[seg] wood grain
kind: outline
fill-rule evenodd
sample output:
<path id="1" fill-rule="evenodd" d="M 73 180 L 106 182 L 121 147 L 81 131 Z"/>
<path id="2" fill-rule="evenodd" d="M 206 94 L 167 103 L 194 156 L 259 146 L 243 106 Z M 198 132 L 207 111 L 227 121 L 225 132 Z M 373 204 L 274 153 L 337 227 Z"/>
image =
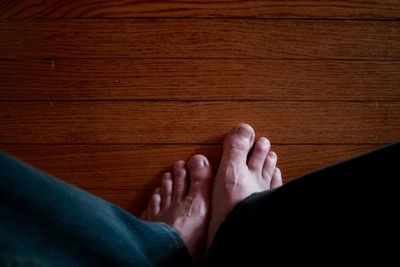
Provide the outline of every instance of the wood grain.
<path id="1" fill-rule="evenodd" d="M 153 189 L 158 186 L 163 173 L 171 170 L 173 163 L 178 160 L 188 160 L 191 155 L 200 153 L 206 155 L 216 170 L 218 168 L 221 152 L 221 145 L 93 145 L 6 145 L 2 144 L 0 149 L 31 164 L 36 167 L 77 186 L 88 190 L 119 189 L 131 190 L 146 189 Z M 282 171 L 285 182 L 328 164 L 351 157 L 376 147 L 378 145 L 272 145 L 272 149 L 278 154 L 279 167 Z"/>
<path id="2" fill-rule="evenodd" d="M 103 199 L 112 203 L 120 207 L 137 216 L 139 216 L 146 207 L 151 196 L 155 189 L 137 189 L 139 190 L 131 189 L 89 189 L 85 190 L 92 194 Z"/>
<path id="3" fill-rule="evenodd" d="M 288 144 L 299 143 L 340 143 L 344 144 L 359 143 L 385 143 L 400 139 L 400 102 L 381 103 L 361 102 L 265 102 L 219 101 L 209 102 L 195 101 L 181 102 L 177 101 L 161 102 L 103 101 L 89 102 L 0 102 L 0 143 L 150 143 L 213 143 L 220 142 L 222 136 L 234 125 L 241 121 L 251 123 L 260 134 L 269 136 L 274 143 Z"/>
<path id="4" fill-rule="evenodd" d="M 400 60 L 400 23 L 396 21 L 362 21 L 340 20 L 274 20 L 252 19 L 233 20 L 225 19 L 139 19 L 131 20 L 115 19 L 111 20 L 97 19 L 80 20 L 67 19 L 63 20 L 2 20 L 0 26 L 0 58 L 143 58 L 259 58 L 280 59 L 284 58 L 295 59 L 356 59 L 379 60 Z"/>
<path id="5" fill-rule="evenodd" d="M 138 215 L 144 208 L 155 187 L 159 185 L 162 173 L 168 171 L 175 161 L 181 159 L 187 160 L 192 154 L 201 153 L 209 157 L 212 164 L 217 169 L 222 148 L 218 145 L 158 145 L 154 146 L 132 145 L 9 145 L 2 144 L 0 149 L 17 157 L 51 174 L 88 191 Z M 278 153 L 278 164 L 282 171 L 285 182 L 305 173 L 343 159 L 351 157 L 377 147 L 375 145 L 273 145 L 273 150 Z"/>
<path id="6" fill-rule="evenodd" d="M 275 0 L 247 0 L 243 1 L 235 0 L 213 1 L 208 0 L 196 1 L 191 0 L 169 1 L 146 1 L 136 0 L 132 1 L 120 0 L 107 1 L 103 0 L 57 1 L 40 1 L 24 0 L 20 1 L 2 0 L 0 4 L 0 18 L 86 18 L 101 17 L 105 18 L 130 17 L 227 17 L 296 18 L 340 18 L 389 19 L 400 18 L 400 5 L 398 0 L 346 1 L 342 0 L 314 1 L 291 0 L 287 1 Z"/>
<path id="7" fill-rule="evenodd" d="M 400 61 L 352 61 L 330 60 L 325 61 L 305 60 L 278 60 L 238 59 L 222 60 L 200 59 L 196 60 L 182 59 L 168 60 L 164 59 L 86 59 L 28 60 L 9 59 L 0 61 L 0 100 L 193 100 L 302 100 L 323 101 L 327 100 L 352 101 L 400 101 Z"/>
<path id="8" fill-rule="evenodd" d="M 162 175 L 177 159 L 186 159 L 196 153 L 206 154 L 217 169 L 223 135 L 236 123 L 243 121 L 252 124 L 259 135 L 269 136 L 279 157 L 279 165 L 286 181 L 317 168 L 371 149 L 379 145 L 400 139 L 400 2 L 396 0 L 345 1 L 341 0 L 312 1 L 294 0 L 148 1 L 102 0 L 60 1 L 5 0 L 0 2 L 0 149 L 26 161 L 45 171 L 137 214 L 142 210 Z"/>

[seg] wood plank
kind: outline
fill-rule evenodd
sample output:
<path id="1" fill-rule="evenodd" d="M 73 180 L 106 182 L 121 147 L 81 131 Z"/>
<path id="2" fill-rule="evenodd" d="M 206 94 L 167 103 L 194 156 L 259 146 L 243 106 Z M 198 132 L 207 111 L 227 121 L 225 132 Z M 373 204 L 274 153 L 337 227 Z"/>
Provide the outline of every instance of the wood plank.
<path id="1" fill-rule="evenodd" d="M 149 200 L 151 196 L 155 189 L 141 189 L 137 190 L 133 189 L 129 190 L 121 189 L 89 189 L 88 192 L 94 195 L 112 203 L 120 207 L 137 216 L 140 216 L 141 212 L 145 209 Z"/>
<path id="2" fill-rule="evenodd" d="M 232 59 L 228 60 L 202 59 L 193 60 L 183 59 L 168 60 L 164 59 L 144 59 L 140 60 L 118 59 L 82 59 L 26 60 L 11 59 L 0 61 L 0 100 L 190 100 L 194 99 L 201 100 L 323 100 L 400 101 L 400 61 L 353 61 L 331 60 L 324 61 L 306 60 L 284 60 Z"/>
<path id="3" fill-rule="evenodd" d="M 296 17 L 305 18 L 372 18 L 381 19 L 400 18 L 400 5 L 398 0 L 382 0 L 360 1 L 350 0 L 307 1 L 291 0 L 287 1 L 275 0 L 247 0 L 241 1 L 237 0 L 217 1 L 204 0 L 200 1 L 187 0 L 173 1 L 146 1 L 136 0 L 132 1 L 118 0 L 109 1 L 99 0 L 87 0 L 59 2 L 59 1 L 38 1 L 24 0 L 20 1 L 2 0 L 0 4 L 0 18 L 86 18 L 101 17 L 105 18 L 128 17 L 218 17 L 231 17 L 292 18 Z"/>
<path id="4" fill-rule="evenodd" d="M 5 145 L 0 145 L 0 149 L 17 157 L 51 174 L 88 191 L 93 194 L 111 202 L 137 215 L 142 211 L 155 187 L 159 185 L 161 173 L 168 170 L 175 160 L 182 159 L 188 159 L 192 154 L 202 153 L 209 157 L 213 165 L 217 168 L 221 153 L 219 145 L 163 145 L 153 146 L 131 145 Z M 376 147 L 375 145 L 273 145 L 273 150 L 278 153 L 279 161 L 279 166 L 282 170 L 285 182 L 313 170 L 343 159 L 348 158 Z"/>
<path id="5" fill-rule="evenodd" d="M 171 170 L 172 166 L 176 160 L 188 160 L 191 155 L 199 153 L 206 155 L 209 159 L 214 169 L 218 168 L 221 152 L 221 145 L 87 145 L 7 145 L 1 144 L 0 149 L 29 163 L 36 167 L 79 187 L 89 190 L 152 190 L 159 185 L 163 173 Z M 377 147 L 377 145 L 272 145 L 272 149 L 278 154 L 278 166 L 282 171 L 283 177 L 286 182 L 313 170 L 337 161 L 342 160 Z"/>
<path id="6" fill-rule="evenodd" d="M 274 143 L 288 144 L 311 143 L 340 143 L 344 144 L 359 143 L 384 143 L 398 140 L 400 136 L 400 102 L 373 103 L 369 102 L 275 102 L 214 101 L 210 102 L 197 101 L 139 102 L 131 101 L 65 102 L 0 102 L 0 143 L 145 143 L 149 144 L 168 143 L 219 143 L 223 135 L 234 125 L 242 121 L 250 123 L 261 134 L 269 136 Z"/>
<path id="7" fill-rule="evenodd" d="M 261 58 L 280 59 L 284 58 L 297 59 L 356 59 L 379 60 L 400 60 L 400 23 L 396 21 L 309 20 L 278 20 L 248 19 L 237 20 L 221 19 L 137 19 L 133 20 L 123 19 L 108 20 L 100 19 L 66 19 L 64 20 L 2 20 L 0 26 L 0 58 L 128 58 Z"/>

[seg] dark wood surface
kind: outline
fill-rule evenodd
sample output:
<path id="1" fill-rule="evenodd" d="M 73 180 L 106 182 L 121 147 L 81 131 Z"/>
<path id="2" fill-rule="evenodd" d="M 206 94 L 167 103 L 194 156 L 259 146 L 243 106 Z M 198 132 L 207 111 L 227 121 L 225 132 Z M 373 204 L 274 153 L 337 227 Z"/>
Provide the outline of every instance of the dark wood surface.
<path id="1" fill-rule="evenodd" d="M 238 1 L 234 0 L 212 1 L 109 1 L 93 0 L 71 1 L 7 1 L 0 1 L 0 149 L 9 153 L 49 173 L 112 202 L 135 213 L 140 212 L 161 176 L 178 159 L 188 159 L 193 153 L 205 153 L 217 169 L 221 151 L 220 143 L 230 127 L 239 122 L 247 122 L 253 125 L 259 136 L 264 135 L 270 138 L 278 155 L 285 182 L 312 170 L 400 139 L 400 2 L 396 0 L 364 1 Z"/>
<path id="2" fill-rule="evenodd" d="M 0 58 L 7 58 L 198 58 L 257 58 L 280 59 L 333 59 L 400 60 L 400 24 L 396 21 L 315 20 L 271 19 L 110 19 L 69 19 L 13 20 L 1 20 L 0 35 Z"/>
<path id="3" fill-rule="evenodd" d="M 62 144 L 91 143 L 127 143 L 131 144 L 186 143 L 218 143 L 231 126 L 241 121 L 251 124 L 261 134 L 268 135 L 272 142 L 282 144 L 335 143 L 386 143 L 398 138 L 400 131 L 400 102 L 373 103 L 367 102 L 312 102 L 282 101 L 278 102 L 222 101 L 112 101 L 92 101 L 74 102 L 57 101 L 33 102 L 25 101 L 23 102 L 1 102 L 0 107 L 2 131 L 0 131 L 0 140 L 4 143 L 55 143 Z"/>
<path id="4" fill-rule="evenodd" d="M 284 1 L 280 0 L 225 0 L 219 1 L 207 0 L 195 1 L 191 0 L 169 1 L 162 0 L 152 1 L 135 0 L 131 1 L 121 0 L 84 0 L 59 2 L 61 1 L 42 1 L 22 0 L 18 1 L 8 0 L 1 0 L 0 5 L 0 18 L 83 18 L 104 17 L 108 18 L 131 17 L 233 17 L 242 18 L 246 17 L 269 18 L 318 18 L 375 19 L 394 19 L 400 17 L 400 3 L 396 0 L 380 0 L 358 1 L 352 0 L 348 1 L 338 0 L 311 1 L 295 0 Z"/>
<path id="5" fill-rule="evenodd" d="M 310 101 L 400 101 L 400 61 L 377 61 L 309 60 L 219 59 L 48 59 L 41 60 L 13 59 L 2 59 L 0 63 L 0 100 L 266 100 L 285 101 L 289 100 Z"/>
<path id="6" fill-rule="evenodd" d="M 2 149 L 15 156 L 66 181 L 130 210 L 137 214 L 149 198 L 155 187 L 159 186 L 160 178 L 164 172 L 170 171 L 175 160 L 180 159 L 186 160 L 193 154 L 201 153 L 208 157 L 215 169 L 218 167 L 221 150 L 221 145 L 112 145 L 108 144 L 104 145 L 32 145 L 2 144 Z M 286 182 L 311 170 L 342 160 L 378 147 L 370 144 L 371 145 L 273 145 L 273 149 L 278 154 L 279 166 L 284 172 L 284 181 Z"/>

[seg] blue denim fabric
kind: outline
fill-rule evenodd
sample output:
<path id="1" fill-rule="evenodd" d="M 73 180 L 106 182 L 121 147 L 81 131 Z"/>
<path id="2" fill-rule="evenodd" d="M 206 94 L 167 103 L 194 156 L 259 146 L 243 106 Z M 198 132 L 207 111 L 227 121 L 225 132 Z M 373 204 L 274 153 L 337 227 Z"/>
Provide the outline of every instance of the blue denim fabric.
<path id="1" fill-rule="evenodd" d="M 107 202 L 73 186 L 56 179 L 0 152 L 0 266 L 159 266 L 191 266 L 192 262 L 188 252 L 181 239 L 173 229 L 165 224 L 141 221 L 123 210 Z"/>

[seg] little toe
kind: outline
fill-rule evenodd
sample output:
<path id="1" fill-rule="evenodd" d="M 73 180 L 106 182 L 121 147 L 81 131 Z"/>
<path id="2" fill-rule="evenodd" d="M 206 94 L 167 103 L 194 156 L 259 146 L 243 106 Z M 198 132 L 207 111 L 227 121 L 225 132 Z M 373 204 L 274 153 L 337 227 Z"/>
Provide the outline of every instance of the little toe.
<path id="1" fill-rule="evenodd" d="M 160 212 L 161 199 L 160 192 L 160 188 L 157 188 L 151 197 L 146 213 L 149 220 L 155 220 L 159 214 Z"/>
<path id="2" fill-rule="evenodd" d="M 262 170 L 262 176 L 266 181 L 269 186 L 276 167 L 277 160 L 277 156 L 275 152 L 271 151 L 270 151 L 267 156 Z"/>
<path id="3" fill-rule="evenodd" d="M 172 196 L 172 192 L 173 182 L 171 173 L 168 172 L 163 175 L 161 190 L 161 211 L 167 210 L 170 206 Z"/>
<path id="4" fill-rule="evenodd" d="M 268 139 L 264 137 L 260 137 L 262 138 L 259 138 L 255 145 L 253 152 L 251 154 L 248 164 L 249 169 L 250 169 L 259 173 L 260 175 L 266 158 L 270 148 L 270 143 Z"/>
<path id="5" fill-rule="evenodd" d="M 253 129 L 250 125 L 246 124 L 239 124 L 230 131 L 227 135 L 224 140 L 223 147 L 223 153 L 221 162 L 222 164 L 229 163 L 241 164 L 245 165 L 247 160 L 248 153 L 254 143 L 255 133 Z"/>
<path id="6" fill-rule="evenodd" d="M 173 192 L 173 199 L 174 201 L 182 199 L 187 193 L 187 182 L 188 184 L 187 177 L 186 166 L 186 162 L 181 160 L 182 161 L 177 161 L 174 166 L 174 171 Z"/>
<path id="7" fill-rule="evenodd" d="M 147 220 L 147 210 L 144 210 L 141 214 L 139 218 L 142 220 Z"/>

